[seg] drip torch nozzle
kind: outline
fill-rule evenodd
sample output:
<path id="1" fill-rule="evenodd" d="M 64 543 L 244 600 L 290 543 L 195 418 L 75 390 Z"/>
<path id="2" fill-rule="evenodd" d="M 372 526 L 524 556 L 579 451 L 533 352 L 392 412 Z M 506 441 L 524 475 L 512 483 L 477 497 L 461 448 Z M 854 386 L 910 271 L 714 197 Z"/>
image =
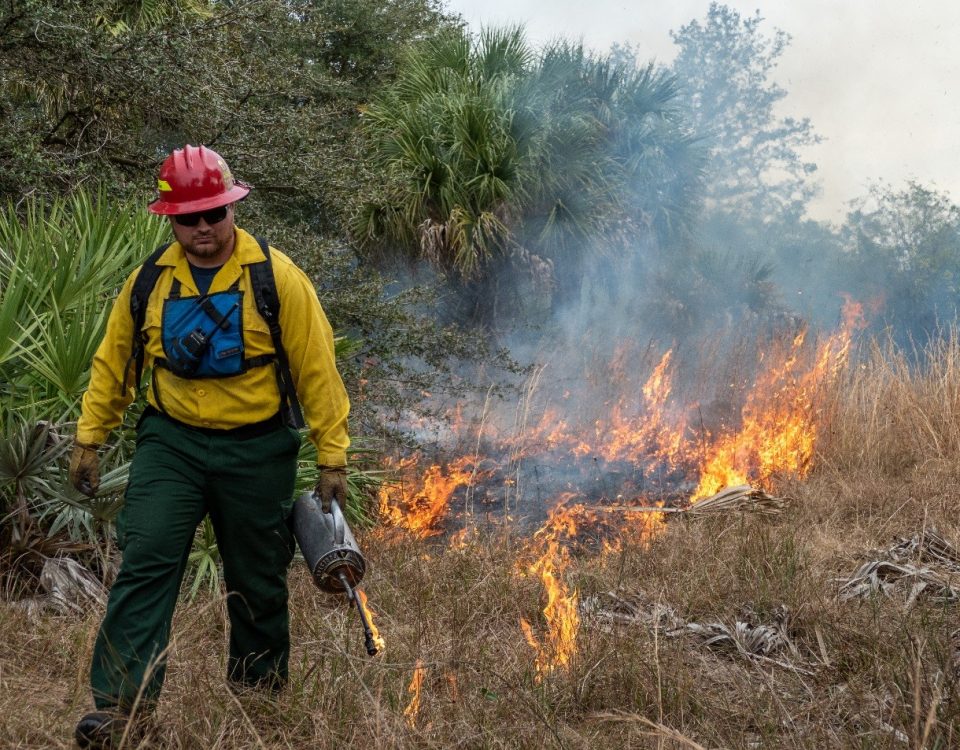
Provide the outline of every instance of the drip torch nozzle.
<path id="1" fill-rule="evenodd" d="M 369 656 L 375 656 L 379 650 L 376 645 L 371 627 L 364 606 L 351 585 L 345 574 L 341 572 L 338 577 L 348 596 L 356 605 L 364 631 L 365 643 L 365 647 Z"/>

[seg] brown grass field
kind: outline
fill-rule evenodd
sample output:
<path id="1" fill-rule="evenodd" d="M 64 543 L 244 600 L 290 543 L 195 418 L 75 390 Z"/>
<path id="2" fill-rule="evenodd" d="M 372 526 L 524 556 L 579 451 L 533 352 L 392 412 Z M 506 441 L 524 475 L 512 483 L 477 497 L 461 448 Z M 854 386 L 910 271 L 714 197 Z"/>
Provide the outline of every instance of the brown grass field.
<path id="1" fill-rule="evenodd" d="M 814 471 L 802 481 L 785 479 L 771 489 L 794 500 L 785 513 L 772 518 L 739 511 L 673 520 L 653 540 L 625 539 L 619 552 L 574 554 L 565 579 L 583 603 L 619 604 L 620 619 L 583 612 L 571 665 L 538 677 L 534 652 L 519 629 L 521 617 L 544 635 L 543 592 L 539 578 L 524 574 L 528 540 L 493 530 L 474 537 L 465 546 L 451 550 L 442 538 L 421 541 L 379 530 L 359 539 L 373 566 L 365 585 L 388 649 L 376 658 L 366 657 L 356 613 L 316 592 L 301 562 L 291 572 L 292 639 L 291 684 L 278 700 L 230 694 L 223 682 L 226 623 L 223 601 L 203 597 L 178 609 L 166 686 L 156 716 L 157 729 L 127 747 L 196 748 L 468 747 L 473 748 L 948 748 L 960 746 L 960 605 L 949 592 L 960 592 L 960 574 L 943 573 L 944 589 L 894 584 L 889 592 L 844 600 L 840 583 L 899 540 L 932 528 L 960 545 L 957 484 L 960 479 L 960 348 L 955 341 L 931 352 L 923 368 L 912 369 L 902 357 L 876 353 L 848 373 L 826 404 Z M 51 616 L 34 621 L 7 603 L 0 605 L 0 748 L 71 748 L 74 723 L 91 706 L 86 673 L 100 611 L 79 619 Z M 770 624 L 786 610 L 780 631 L 789 645 L 758 655 L 703 638 L 675 623 Z M 423 666 L 419 710 L 412 710 L 410 686 L 418 662 Z M 920 549 L 909 562 L 933 569 Z"/>

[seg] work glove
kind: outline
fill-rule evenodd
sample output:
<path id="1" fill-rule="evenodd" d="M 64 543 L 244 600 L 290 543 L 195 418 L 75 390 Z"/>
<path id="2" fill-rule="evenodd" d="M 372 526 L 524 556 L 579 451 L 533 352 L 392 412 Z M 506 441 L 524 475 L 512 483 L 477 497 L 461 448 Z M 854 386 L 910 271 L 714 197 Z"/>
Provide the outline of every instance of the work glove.
<path id="1" fill-rule="evenodd" d="M 341 508 L 345 505 L 347 494 L 347 485 L 346 481 L 347 471 L 345 466 L 325 466 L 318 466 L 320 472 L 319 479 L 314 492 L 320 497 L 322 511 L 326 513 L 331 512 L 331 500 L 336 499 Z"/>
<path id="2" fill-rule="evenodd" d="M 100 483 L 98 445 L 88 444 L 76 442 L 72 451 L 69 469 L 69 478 L 72 485 L 83 494 L 89 497 L 95 497 Z"/>

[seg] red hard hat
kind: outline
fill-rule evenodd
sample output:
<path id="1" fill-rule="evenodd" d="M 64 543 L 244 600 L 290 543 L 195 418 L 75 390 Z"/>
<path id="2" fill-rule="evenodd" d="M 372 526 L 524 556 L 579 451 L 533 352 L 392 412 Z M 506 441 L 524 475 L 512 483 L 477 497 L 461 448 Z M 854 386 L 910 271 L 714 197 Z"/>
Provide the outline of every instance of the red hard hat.
<path id="1" fill-rule="evenodd" d="M 203 146 L 186 145 L 183 149 L 176 149 L 162 164 L 158 180 L 159 197 L 148 206 L 148 210 L 158 215 L 177 215 L 208 210 L 232 203 L 245 197 L 250 192 L 250 187 L 234 179 L 224 159 L 214 151 Z"/>

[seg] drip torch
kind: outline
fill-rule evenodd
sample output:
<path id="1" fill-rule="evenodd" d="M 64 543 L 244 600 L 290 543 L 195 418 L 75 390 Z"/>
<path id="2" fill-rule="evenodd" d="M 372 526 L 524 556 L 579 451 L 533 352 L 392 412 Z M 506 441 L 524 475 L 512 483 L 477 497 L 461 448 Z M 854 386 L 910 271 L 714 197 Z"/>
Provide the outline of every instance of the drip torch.
<path id="1" fill-rule="evenodd" d="M 345 593 L 356 606 L 364 631 L 366 652 L 371 656 L 377 655 L 378 650 L 371 625 L 357 588 L 365 573 L 366 562 L 336 500 L 331 501 L 329 514 L 322 511 L 319 497 L 311 490 L 300 495 L 293 507 L 293 524 L 295 536 L 317 587 L 324 592 L 336 594 Z"/>

